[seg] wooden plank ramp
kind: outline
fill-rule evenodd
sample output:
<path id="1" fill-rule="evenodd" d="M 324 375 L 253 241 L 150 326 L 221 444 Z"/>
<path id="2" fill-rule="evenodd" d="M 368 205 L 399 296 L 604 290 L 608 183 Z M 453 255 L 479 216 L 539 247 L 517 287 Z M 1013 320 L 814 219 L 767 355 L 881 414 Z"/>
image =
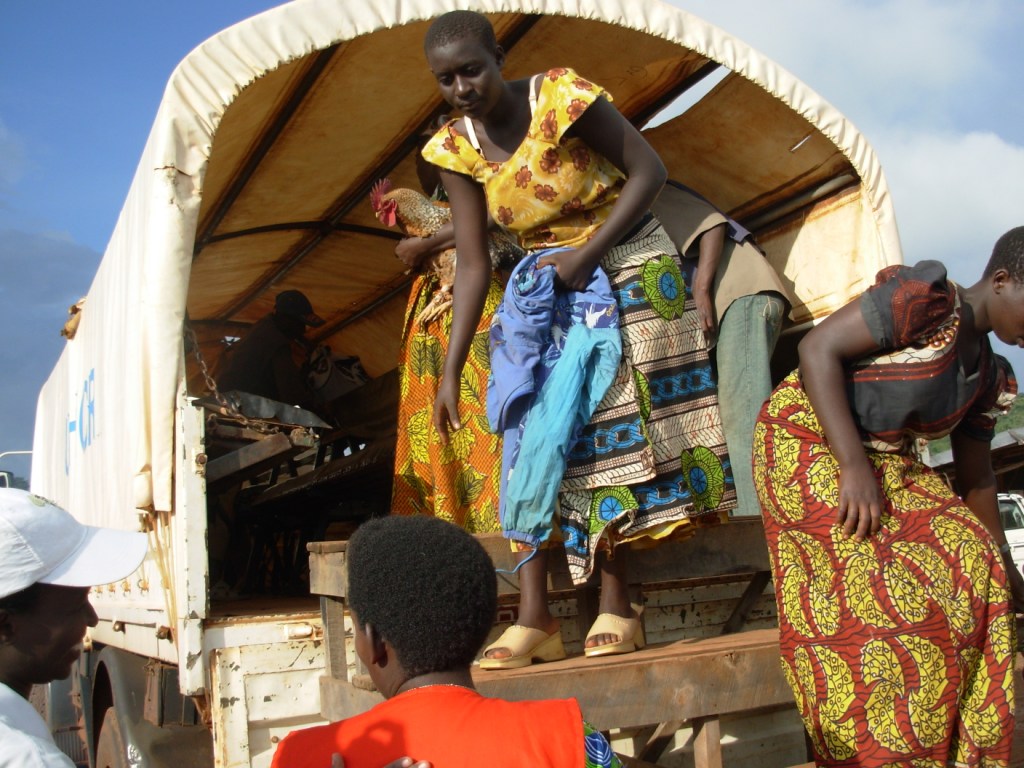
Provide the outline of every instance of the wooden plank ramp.
<path id="1" fill-rule="evenodd" d="M 671 724 L 669 736 L 685 723 L 695 724 L 694 758 L 697 768 L 722 766 L 718 722 L 721 715 L 792 705 L 792 694 L 779 669 L 778 630 L 754 630 L 724 636 L 659 645 L 619 657 L 576 657 L 517 670 L 497 671 L 473 670 L 474 684 L 483 695 L 515 700 L 576 697 L 589 724 L 603 731 L 641 726 Z M 330 721 L 352 717 L 382 700 L 367 679 L 348 680 L 328 675 L 321 679 L 321 713 Z M 654 765 L 668 742 L 654 730 L 641 756 Z"/>
<path id="2" fill-rule="evenodd" d="M 693 539 L 664 545 L 629 558 L 629 583 L 640 590 L 734 579 L 746 587 L 728 619 L 716 630 L 723 634 L 655 644 L 631 654 L 591 658 L 576 654 L 564 660 L 513 670 L 491 671 L 473 669 L 474 682 L 483 695 L 515 700 L 576 697 L 589 724 L 603 731 L 635 729 L 641 745 L 627 763 L 638 768 L 655 765 L 682 726 L 690 726 L 695 768 L 723 768 L 720 717 L 794 706 L 779 664 L 778 629 L 772 628 L 740 631 L 746 610 L 767 585 L 767 554 L 759 521 L 745 521 L 701 530 Z M 344 542 L 316 542 L 309 544 L 311 592 L 320 595 L 327 650 L 327 674 L 321 680 L 321 713 L 330 721 L 351 717 L 382 701 L 357 661 L 353 667 L 351 641 L 345 642 L 345 597 L 347 590 Z M 594 603 L 574 590 L 565 567 L 555 555 L 549 577 L 552 599 L 576 594 L 580 638 L 592 620 L 586 609 Z M 498 536 L 480 536 L 497 568 L 510 569 L 513 557 L 507 542 Z M 516 577 L 499 578 L 499 593 L 503 604 L 518 597 Z"/>

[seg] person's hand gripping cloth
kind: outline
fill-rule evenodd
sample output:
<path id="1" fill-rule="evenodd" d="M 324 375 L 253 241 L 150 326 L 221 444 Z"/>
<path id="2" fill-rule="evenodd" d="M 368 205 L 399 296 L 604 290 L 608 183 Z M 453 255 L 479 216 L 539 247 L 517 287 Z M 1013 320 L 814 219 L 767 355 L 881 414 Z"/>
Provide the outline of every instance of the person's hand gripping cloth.
<path id="1" fill-rule="evenodd" d="M 565 248 L 531 252 L 514 270 L 490 329 L 491 371 L 487 395 L 488 417 L 493 431 L 504 433 L 500 516 L 503 536 L 537 547 L 551 536 L 558 494 L 570 446 L 588 422 L 616 376 L 621 356 L 618 308 L 606 273 L 597 266 L 585 291 L 566 291 L 555 286 L 556 270 L 552 264 L 537 268 L 537 260 Z"/>

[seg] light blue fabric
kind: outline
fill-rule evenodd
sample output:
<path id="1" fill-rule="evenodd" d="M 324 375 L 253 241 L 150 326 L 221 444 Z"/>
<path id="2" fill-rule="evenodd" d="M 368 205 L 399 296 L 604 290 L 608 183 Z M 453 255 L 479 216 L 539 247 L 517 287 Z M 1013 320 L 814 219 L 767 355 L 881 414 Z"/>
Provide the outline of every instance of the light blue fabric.
<path id="1" fill-rule="evenodd" d="M 558 491 L 564 473 L 568 449 L 588 421 L 615 378 L 621 356 L 621 342 L 615 298 L 606 274 L 597 267 L 585 291 L 556 291 L 554 266 L 536 267 L 536 261 L 552 251 L 533 252 L 519 264 L 509 280 L 502 305 L 496 313 L 491 329 L 491 380 L 488 390 L 488 415 L 491 425 L 504 431 L 500 519 L 504 536 L 536 547 L 551 536 Z"/>
<path id="2" fill-rule="evenodd" d="M 532 403 L 538 384 L 537 375 L 542 372 L 542 356 L 551 339 L 551 330 L 555 306 L 554 267 L 537 269 L 536 262 L 543 253 L 555 253 L 565 249 L 550 249 L 527 255 L 516 267 L 510 276 L 502 302 L 492 319 L 489 335 L 489 351 L 491 367 L 487 392 L 487 413 L 491 431 L 503 433 L 503 446 L 499 496 L 499 520 L 504 518 L 501 508 L 506 492 L 508 475 L 518 456 L 519 441 L 525 413 Z"/>

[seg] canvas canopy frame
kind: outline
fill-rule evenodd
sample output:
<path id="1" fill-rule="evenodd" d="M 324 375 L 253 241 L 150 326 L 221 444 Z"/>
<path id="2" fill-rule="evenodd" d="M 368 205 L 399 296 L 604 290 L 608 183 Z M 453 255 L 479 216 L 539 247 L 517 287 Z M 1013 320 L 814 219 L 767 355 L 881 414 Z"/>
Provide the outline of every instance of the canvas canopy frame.
<path id="1" fill-rule="evenodd" d="M 869 143 L 843 115 L 789 73 L 733 36 L 673 5 L 654 0 L 448 0 L 295 0 L 226 29 L 188 54 L 171 76 L 119 219 L 87 298 L 77 336 L 68 344 L 38 399 L 32 487 L 94 523 L 134 528 L 137 511 L 173 511 L 176 399 L 183 389 L 197 394 L 202 380 L 183 348 L 183 324 L 189 319 L 206 360 L 215 365 L 226 336 L 238 335 L 268 312 L 278 291 L 293 288 L 304 291 L 327 323 L 312 336 L 338 351 L 359 356 L 371 376 L 394 368 L 409 277 L 392 253 L 397 234 L 375 220 L 367 200 L 370 186 L 386 175 L 398 186 L 416 186 L 415 160 L 420 134 L 445 109 L 422 54 L 422 38 L 430 19 L 450 9 L 469 7 L 488 14 L 508 55 L 505 77 L 522 76 L 563 64 L 608 88 L 621 112 L 642 127 L 711 76 L 719 79 L 711 91 L 680 115 L 645 132 L 676 179 L 694 187 L 752 228 L 795 297 L 798 324 L 822 317 L 865 288 L 876 270 L 902 259 L 887 183 Z"/>

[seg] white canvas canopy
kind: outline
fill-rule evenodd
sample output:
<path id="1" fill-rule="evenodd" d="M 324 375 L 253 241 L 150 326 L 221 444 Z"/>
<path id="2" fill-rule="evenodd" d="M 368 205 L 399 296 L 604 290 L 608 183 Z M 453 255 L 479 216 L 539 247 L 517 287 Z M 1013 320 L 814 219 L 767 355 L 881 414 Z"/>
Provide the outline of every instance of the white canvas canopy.
<path id="1" fill-rule="evenodd" d="M 92 522 L 134 528 L 136 510 L 172 510 L 176 394 L 188 383 L 190 394 L 203 390 L 196 363 L 183 352 L 183 326 L 187 315 L 206 361 L 214 366 L 225 335 L 236 335 L 271 310 L 275 294 L 290 287 L 304 291 L 327 323 L 315 336 L 342 353 L 359 355 L 371 376 L 394 367 L 408 279 L 393 255 L 394 236 L 375 220 L 366 199 L 371 184 L 386 175 L 400 186 L 416 186 L 413 160 L 420 132 L 445 109 L 422 55 L 422 38 L 430 19 L 457 6 L 488 12 L 508 55 L 505 73 L 510 79 L 564 64 L 608 88 L 621 112 L 641 126 L 707 76 L 726 76 L 685 113 L 646 132 L 675 178 L 699 190 L 752 228 L 797 298 L 797 322 L 824 316 L 864 288 L 876 269 L 902 259 L 886 181 L 871 147 L 848 120 L 794 77 L 731 35 L 676 7 L 654 0 L 401 0 L 296 0 L 227 29 L 198 47 L 174 70 L 112 238 L 86 300 L 81 324 L 39 396 L 31 486 Z"/>

